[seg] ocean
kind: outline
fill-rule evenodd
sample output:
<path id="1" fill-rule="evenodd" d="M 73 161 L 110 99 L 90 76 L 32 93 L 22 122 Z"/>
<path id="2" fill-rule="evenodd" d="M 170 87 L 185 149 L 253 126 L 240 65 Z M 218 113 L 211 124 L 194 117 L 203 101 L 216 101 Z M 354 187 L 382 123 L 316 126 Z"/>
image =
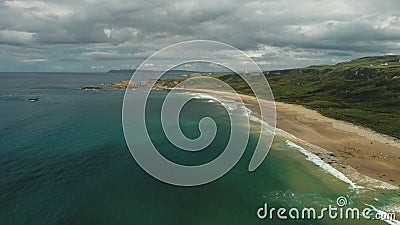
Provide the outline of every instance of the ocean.
<path id="1" fill-rule="evenodd" d="M 340 219 L 323 218 L 319 219 L 281 219 L 277 217 L 260 219 L 256 212 L 267 204 L 269 208 L 297 208 L 312 207 L 319 209 L 330 205 L 339 208 L 337 198 L 344 197 L 347 202 L 346 207 L 366 208 L 368 204 L 379 210 L 399 213 L 400 197 L 398 190 L 377 189 L 354 187 L 313 160 L 308 151 L 280 137 L 276 137 L 266 160 L 253 173 L 247 170 L 257 139 L 257 135 L 251 135 L 245 153 L 236 166 L 221 178 L 208 184 L 192 187 L 180 187 L 161 182 L 146 173 L 134 160 L 126 144 L 122 128 L 122 103 L 125 91 L 108 88 L 101 90 L 80 90 L 85 86 L 94 86 L 129 79 L 130 75 L 119 74 L 35 73 L 0 73 L 0 225 L 47 224 L 175 224 L 321 224 L 399 224 L 395 221 Z M 217 121 L 218 132 L 213 142 L 203 152 L 193 153 L 175 151 L 174 147 L 162 133 L 159 110 L 166 92 L 156 91 L 150 95 L 148 120 L 149 134 L 161 153 L 177 163 L 188 165 L 196 165 L 210 161 L 219 155 L 229 139 L 230 124 L 225 107 L 200 94 L 183 110 L 179 120 L 184 134 L 193 139 L 199 135 L 198 122 L 206 115 Z M 27 98 L 41 98 L 36 102 L 28 102 Z"/>

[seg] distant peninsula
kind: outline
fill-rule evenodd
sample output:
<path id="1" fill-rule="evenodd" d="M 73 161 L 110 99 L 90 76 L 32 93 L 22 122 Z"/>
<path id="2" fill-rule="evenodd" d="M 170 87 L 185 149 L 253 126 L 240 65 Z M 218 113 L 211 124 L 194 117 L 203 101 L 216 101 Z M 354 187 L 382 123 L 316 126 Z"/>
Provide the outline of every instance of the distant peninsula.
<path id="1" fill-rule="evenodd" d="M 107 72 L 107 73 L 112 74 L 116 74 L 120 73 L 127 74 L 131 74 L 135 72 L 137 70 L 133 69 L 113 69 L 108 71 Z"/>

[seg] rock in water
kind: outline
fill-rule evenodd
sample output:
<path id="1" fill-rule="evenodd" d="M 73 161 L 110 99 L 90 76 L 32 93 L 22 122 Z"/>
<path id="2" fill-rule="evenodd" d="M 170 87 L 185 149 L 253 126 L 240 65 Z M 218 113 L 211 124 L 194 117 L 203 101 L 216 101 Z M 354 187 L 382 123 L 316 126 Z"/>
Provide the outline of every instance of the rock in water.
<path id="1" fill-rule="evenodd" d="M 87 90 L 102 90 L 103 88 L 103 87 L 89 86 L 85 86 L 87 87 L 83 87 L 80 89 Z"/>

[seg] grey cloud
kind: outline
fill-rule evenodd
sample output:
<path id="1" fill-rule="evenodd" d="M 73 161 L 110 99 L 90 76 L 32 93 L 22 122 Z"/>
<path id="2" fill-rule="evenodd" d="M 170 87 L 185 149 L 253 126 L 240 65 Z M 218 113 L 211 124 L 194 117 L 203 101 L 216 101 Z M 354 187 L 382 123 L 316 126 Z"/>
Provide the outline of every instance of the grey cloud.
<path id="1" fill-rule="evenodd" d="M 31 43 L 33 40 L 34 33 L 25 32 L 10 30 L 0 30 L 0 44 L 18 45 L 22 45 L 27 43 Z"/>
<path id="2" fill-rule="evenodd" d="M 138 57 L 132 54 L 121 54 L 117 52 L 88 52 L 82 54 L 83 58 L 81 59 L 94 60 L 112 60 L 129 59 L 137 59 Z"/>
<path id="3" fill-rule="evenodd" d="M 63 50 L 73 50 L 76 46 L 99 47 L 99 50 L 89 50 L 85 53 L 78 52 L 71 56 L 59 55 L 60 61 L 93 60 L 124 60 L 144 58 L 160 48 L 182 41 L 196 39 L 207 39 L 225 42 L 245 51 L 262 52 L 260 61 L 273 60 L 282 61 L 288 57 L 299 57 L 295 60 L 306 62 L 316 60 L 327 62 L 371 54 L 400 53 L 400 6 L 396 0 L 380 2 L 370 0 L 358 1 L 298 1 L 293 0 L 249 1 L 242 0 L 226 1 L 192 1 L 188 0 L 160 1 L 128 1 L 124 0 L 112 1 L 73 0 L 69 1 L 53 0 L 23 1 L 0 1 L 0 45 L 26 46 L 47 49 L 40 58 L 48 58 L 48 52 L 56 52 L 62 54 Z M 267 53 L 265 46 L 272 47 L 278 50 Z M 105 51 L 100 48 L 113 50 Z"/>

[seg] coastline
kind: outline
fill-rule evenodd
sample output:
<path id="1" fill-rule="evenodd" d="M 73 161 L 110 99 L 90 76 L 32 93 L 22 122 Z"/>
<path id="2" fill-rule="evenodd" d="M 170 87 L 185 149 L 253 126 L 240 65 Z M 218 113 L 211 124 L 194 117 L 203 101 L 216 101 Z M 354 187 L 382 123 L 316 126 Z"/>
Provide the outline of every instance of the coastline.
<path id="1" fill-rule="evenodd" d="M 381 134 L 365 128 L 342 121 L 326 117 L 320 114 L 314 110 L 308 109 L 300 105 L 291 104 L 279 102 L 275 102 L 277 115 L 276 134 L 306 149 L 334 168 L 347 176 L 354 182 L 364 187 L 371 188 L 392 189 L 400 187 L 400 168 L 398 165 L 400 158 L 400 144 L 397 139 Z M 237 100 L 237 96 L 230 93 L 204 89 L 181 89 L 185 91 L 203 93 L 214 95 L 226 99 Z M 241 94 L 239 94 L 242 100 L 257 118 L 261 118 L 257 110 L 258 105 L 255 97 Z M 265 100 L 261 100 L 261 104 L 268 104 Z"/>
<path id="2" fill-rule="evenodd" d="M 277 113 L 277 127 L 300 139 L 324 149 L 334 154 L 332 158 L 341 164 L 350 166 L 352 168 L 343 168 L 345 173 L 349 173 L 349 170 L 356 170 L 361 174 L 400 187 L 400 168 L 398 163 L 400 159 L 400 144 L 393 139 L 365 128 L 342 121 L 326 117 L 313 110 L 308 109 L 303 106 L 278 102 L 276 103 Z M 359 175 L 358 180 L 364 178 Z M 323 161 L 329 162 L 328 159 Z"/>

